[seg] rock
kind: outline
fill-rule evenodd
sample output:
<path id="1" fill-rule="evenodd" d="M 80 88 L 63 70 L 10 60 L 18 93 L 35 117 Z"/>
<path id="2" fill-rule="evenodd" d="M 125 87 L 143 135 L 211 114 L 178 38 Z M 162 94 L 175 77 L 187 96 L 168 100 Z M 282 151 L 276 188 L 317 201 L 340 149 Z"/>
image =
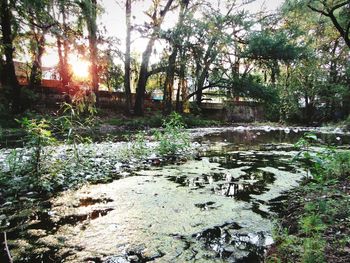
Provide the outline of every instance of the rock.
<path id="1" fill-rule="evenodd" d="M 136 255 L 132 255 L 127 257 L 129 263 L 130 262 L 139 262 L 139 257 Z"/>
<path id="2" fill-rule="evenodd" d="M 6 202 L 1 206 L 5 207 L 3 206 L 9 206 L 13 204 L 13 202 L 8 202 L 10 201 Z"/>
<path id="3" fill-rule="evenodd" d="M 38 193 L 33 191 L 34 192 L 30 192 L 26 193 L 26 196 L 29 197 L 34 197 L 38 196 Z"/>
<path id="4" fill-rule="evenodd" d="M 126 258 L 119 256 L 115 256 L 117 257 L 109 257 L 106 261 L 105 259 L 104 263 L 128 263 L 131 262 L 126 259 Z"/>

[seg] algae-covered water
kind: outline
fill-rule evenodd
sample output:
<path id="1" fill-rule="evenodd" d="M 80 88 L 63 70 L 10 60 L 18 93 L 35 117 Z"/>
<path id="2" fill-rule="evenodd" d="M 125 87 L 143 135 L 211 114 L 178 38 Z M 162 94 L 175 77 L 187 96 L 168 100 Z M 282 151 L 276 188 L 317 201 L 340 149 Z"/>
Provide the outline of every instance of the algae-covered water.
<path id="1" fill-rule="evenodd" d="M 266 248 L 273 243 L 272 230 L 273 226 L 272 219 L 274 213 L 279 210 L 287 191 L 293 189 L 307 173 L 293 158 L 297 153 L 292 144 L 301 136 L 302 131 L 281 130 L 276 132 L 250 129 L 244 130 L 208 130 L 193 131 L 193 140 L 201 144 L 201 151 L 193 160 L 160 166 L 153 166 L 115 177 L 119 179 L 103 184 L 88 184 L 78 189 L 65 191 L 48 200 L 37 200 L 17 211 L 24 216 L 17 215 L 7 228 L 8 244 L 15 262 L 262 262 Z M 324 135 L 324 140 L 336 145 L 343 145 L 349 140 L 348 135 Z M 4 252 L 1 257 L 1 262 L 6 262 L 6 256 Z"/>

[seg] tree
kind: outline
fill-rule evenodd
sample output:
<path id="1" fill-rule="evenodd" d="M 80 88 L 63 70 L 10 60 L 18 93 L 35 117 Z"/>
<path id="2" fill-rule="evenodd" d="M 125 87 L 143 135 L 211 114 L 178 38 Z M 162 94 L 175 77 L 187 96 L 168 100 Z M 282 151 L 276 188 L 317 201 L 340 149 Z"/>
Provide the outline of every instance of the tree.
<path id="1" fill-rule="evenodd" d="M 71 28 L 68 23 L 67 18 L 72 11 L 71 10 L 73 5 L 70 0 L 57 0 L 58 13 L 56 16 L 56 21 L 60 21 L 60 24 L 58 24 L 56 29 L 53 32 L 56 37 L 57 43 L 57 49 L 59 61 L 59 72 L 63 87 L 67 94 L 69 94 L 69 86 L 68 86 L 71 81 L 72 75 L 71 69 L 68 62 L 68 56 L 70 49 L 70 39 L 74 32 Z M 55 13 L 53 16 L 55 17 Z"/>
<path id="2" fill-rule="evenodd" d="M 196 96 L 196 102 L 199 107 L 203 98 L 203 91 L 211 87 L 215 86 L 215 84 L 208 83 L 210 76 L 213 71 L 215 62 L 220 54 L 231 48 L 230 46 L 240 39 L 238 35 L 246 26 L 244 21 L 246 14 L 242 11 L 238 10 L 235 3 L 229 3 L 224 13 L 220 8 L 216 9 L 209 5 L 209 9 L 204 9 L 205 15 L 199 19 L 192 19 L 192 24 L 187 25 L 193 29 L 190 44 L 191 55 L 193 60 L 193 64 L 192 66 L 194 74 L 194 91 L 187 96 L 185 100 L 189 100 L 192 96 Z"/>
<path id="3" fill-rule="evenodd" d="M 97 62 L 98 57 L 97 40 L 97 25 L 96 21 L 97 17 L 97 0 L 82 0 L 77 2 L 80 7 L 82 11 L 82 14 L 86 23 L 87 28 L 88 32 L 89 47 L 90 63 L 91 64 L 90 68 L 90 72 L 92 80 L 92 90 L 96 96 L 96 102 L 98 105 L 98 91 L 99 81 L 98 72 L 99 74 Z"/>
<path id="4" fill-rule="evenodd" d="M 121 66 L 115 63 L 114 60 L 118 51 L 114 50 L 115 45 L 113 45 L 113 41 L 112 39 L 108 39 L 109 44 L 110 44 L 108 48 L 104 51 L 100 57 L 99 61 L 100 73 L 100 79 L 101 83 L 105 84 L 109 91 L 116 91 L 121 87 L 124 82 L 124 74 Z"/>
<path id="5" fill-rule="evenodd" d="M 21 21 L 24 25 L 29 27 L 30 30 L 26 33 L 29 38 L 32 61 L 31 70 L 29 80 L 29 87 L 33 88 L 41 85 L 42 75 L 42 57 L 44 53 L 45 49 L 46 41 L 46 37 L 52 27 L 56 25 L 56 22 L 51 15 L 50 11 L 52 8 L 52 2 L 46 1 L 33 0 L 33 1 L 19 1 L 16 7 L 17 11 L 23 19 Z"/>
<path id="6" fill-rule="evenodd" d="M 144 111 L 144 99 L 147 81 L 149 76 L 148 71 L 149 62 L 152 52 L 154 44 L 158 37 L 160 32 L 162 23 L 174 0 L 167 0 L 166 4 L 161 11 L 158 10 L 160 6 L 160 0 L 153 0 L 153 6 L 151 11 L 148 15 L 152 21 L 150 25 L 151 27 L 151 31 L 148 43 L 145 50 L 142 55 L 142 59 L 138 81 L 137 86 L 136 93 L 136 97 L 134 109 L 134 114 L 139 116 L 143 115 Z"/>
<path id="7" fill-rule="evenodd" d="M 336 29 L 344 40 L 349 49 L 350 47 L 350 1 L 346 0 L 326 1 L 313 0 L 308 2 L 308 7 L 312 10 L 325 16 L 329 18 Z"/>
<path id="8" fill-rule="evenodd" d="M 190 1 L 184 0 L 180 0 L 180 7 L 179 18 L 177 24 L 171 37 L 172 47 L 172 52 L 169 57 L 168 64 L 166 72 L 166 76 L 163 93 L 163 103 L 164 101 L 163 115 L 167 115 L 171 113 L 173 109 L 172 106 L 172 96 L 174 88 L 174 80 L 176 64 L 175 64 L 178 53 L 182 40 L 182 36 L 181 31 L 183 30 L 183 26 L 185 14 L 187 8 Z M 180 89 L 178 89 L 177 104 L 179 100 Z"/>
<path id="9" fill-rule="evenodd" d="M 292 44 L 288 41 L 288 37 L 283 31 L 273 32 L 269 30 L 265 30 L 260 32 L 254 33 L 249 37 L 247 49 L 245 50 L 244 55 L 249 58 L 263 63 L 270 69 L 271 73 L 271 80 L 272 84 L 276 84 L 276 78 L 279 73 L 278 61 L 282 61 L 287 63 L 291 61 L 295 60 L 302 55 L 302 48 Z"/>
<path id="10" fill-rule="evenodd" d="M 287 1 L 282 7 L 282 16 L 280 27 L 288 36 L 289 41 L 296 43 L 302 43 L 306 48 L 303 55 L 299 60 L 289 63 L 289 67 L 282 71 L 281 78 L 280 92 L 282 115 L 283 119 L 296 119 L 292 116 L 302 115 L 304 117 L 298 119 L 306 122 L 335 119 L 334 117 L 348 114 L 349 109 L 345 109 L 349 103 L 350 93 L 348 79 L 346 72 L 348 72 L 350 55 L 349 50 L 345 42 L 329 18 L 318 13 L 307 7 L 310 1 L 305 0 Z M 318 1 L 313 1 L 314 6 Z"/>
<path id="11" fill-rule="evenodd" d="M 131 42 L 131 9 L 132 1 L 130 0 L 126 0 L 125 4 L 126 26 L 126 44 L 125 57 L 124 72 L 125 70 L 124 77 L 125 101 L 126 101 L 126 109 L 127 115 L 131 113 L 132 102 L 131 97 L 131 58 L 130 54 Z"/>
<path id="12" fill-rule="evenodd" d="M 12 30 L 13 20 L 11 8 L 11 2 L 8 0 L 2 0 L 0 6 L 1 29 L 2 31 L 2 42 L 4 50 L 5 59 L 4 70 L 6 72 L 6 76 L 4 79 L 5 83 L 5 87 L 6 87 L 12 90 L 12 112 L 16 113 L 20 112 L 21 108 L 21 89 L 16 76 L 15 67 L 13 59 L 14 46 L 13 45 L 13 34 Z"/>

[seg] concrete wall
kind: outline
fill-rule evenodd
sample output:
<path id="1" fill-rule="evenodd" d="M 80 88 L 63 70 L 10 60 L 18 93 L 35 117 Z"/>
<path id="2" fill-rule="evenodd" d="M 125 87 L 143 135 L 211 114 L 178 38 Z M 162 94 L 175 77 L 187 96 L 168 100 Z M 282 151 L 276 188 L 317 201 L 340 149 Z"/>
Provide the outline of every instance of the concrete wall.
<path id="1" fill-rule="evenodd" d="M 219 103 L 212 103 L 206 102 L 201 104 L 201 112 L 208 117 L 217 120 L 222 120 L 236 122 L 247 122 L 264 120 L 264 115 L 262 103 L 243 101 L 229 101 L 231 102 Z M 50 108 L 59 106 L 64 102 L 69 102 L 69 96 L 61 89 L 49 87 L 42 87 L 32 90 L 32 91 L 38 95 L 38 101 L 34 104 Z M 120 92 L 114 92 L 100 91 L 99 94 L 100 107 L 106 108 L 110 108 L 118 110 L 123 110 L 125 107 L 125 100 L 124 93 Z M 152 110 L 161 110 L 163 104 L 159 101 L 153 101 L 150 96 L 145 98 L 145 108 Z M 135 101 L 135 94 L 132 94 L 132 100 Z M 73 89 L 71 93 L 74 93 Z"/>
<path id="2" fill-rule="evenodd" d="M 246 122 L 261 121 L 265 119 L 263 104 L 255 102 L 237 101 L 233 101 L 228 103 L 223 104 L 215 103 L 203 103 L 201 109 L 202 109 L 202 113 L 209 117 L 213 119 L 218 119 L 233 122 Z"/>

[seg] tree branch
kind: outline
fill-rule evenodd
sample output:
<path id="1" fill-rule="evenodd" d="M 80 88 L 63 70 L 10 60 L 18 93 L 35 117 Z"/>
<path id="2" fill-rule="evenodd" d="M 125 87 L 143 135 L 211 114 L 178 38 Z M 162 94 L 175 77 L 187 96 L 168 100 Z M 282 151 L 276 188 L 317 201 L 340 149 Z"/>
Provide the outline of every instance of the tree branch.
<path id="1" fill-rule="evenodd" d="M 332 13 L 337 9 L 346 5 L 347 4 L 349 4 L 349 1 L 345 1 L 341 3 L 339 3 L 339 4 L 334 6 L 329 12 Z"/>
<path id="2" fill-rule="evenodd" d="M 350 48 L 350 40 L 349 35 L 350 25 L 350 21 L 348 24 L 346 28 L 345 29 L 342 27 L 334 14 L 334 11 L 350 3 L 348 2 L 350 1 L 345 1 L 335 5 L 329 9 L 323 1 L 323 4 L 324 8 L 328 11 L 326 12 L 323 10 L 318 9 L 314 7 L 310 4 L 307 5 L 310 9 L 321 14 L 330 18 L 334 26 L 337 30 L 341 36 L 344 40 L 347 46 Z"/>
<path id="3" fill-rule="evenodd" d="M 148 74 L 148 77 L 152 75 L 154 75 L 162 72 L 166 72 L 167 68 L 168 67 L 165 66 L 161 67 L 155 68 L 149 71 L 148 70 L 147 76 Z"/>
<path id="4" fill-rule="evenodd" d="M 8 256 L 8 258 L 10 263 L 13 263 L 13 259 L 12 259 L 10 251 L 8 245 L 6 232 L 4 232 L 4 240 L 5 250 Z"/>
<path id="5" fill-rule="evenodd" d="M 314 7 L 310 4 L 306 5 L 312 10 L 314 11 L 322 14 L 329 17 L 329 14 L 325 12 L 322 10 L 318 9 Z"/>
<path id="6" fill-rule="evenodd" d="M 212 83 L 197 90 L 188 95 L 185 100 L 187 101 L 188 100 L 195 95 L 200 92 L 204 90 L 209 88 L 216 87 L 227 88 L 227 86 L 223 86 L 225 85 L 219 83 L 219 82 L 215 83 Z"/>

